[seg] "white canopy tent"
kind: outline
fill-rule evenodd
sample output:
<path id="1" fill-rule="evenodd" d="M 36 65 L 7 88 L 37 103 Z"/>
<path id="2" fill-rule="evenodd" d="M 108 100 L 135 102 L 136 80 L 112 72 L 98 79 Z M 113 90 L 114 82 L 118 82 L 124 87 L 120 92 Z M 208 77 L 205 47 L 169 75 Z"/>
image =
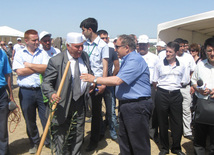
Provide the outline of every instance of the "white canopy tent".
<path id="1" fill-rule="evenodd" d="M 207 12 L 191 16 L 175 20 L 159 24 L 158 27 L 157 34 L 157 38 L 159 42 L 161 40 L 166 42 L 172 41 L 177 38 L 182 38 L 188 40 L 190 44 L 193 43 L 203 44 L 206 39 L 210 37 L 214 36 L 214 11 L 211 11 Z"/>
<path id="2" fill-rule="evenodd" d="M 7 43 L 9 42 L 7 41 L 12 41 L 14 45 L 16 43 L 16 39 L 19 37 L 23 39 L 24 35 L 24 33 L 15 29 L 11 28 L 7 26 L 0 26 L 0 34 L 1 40 L 6 42 Z"/>

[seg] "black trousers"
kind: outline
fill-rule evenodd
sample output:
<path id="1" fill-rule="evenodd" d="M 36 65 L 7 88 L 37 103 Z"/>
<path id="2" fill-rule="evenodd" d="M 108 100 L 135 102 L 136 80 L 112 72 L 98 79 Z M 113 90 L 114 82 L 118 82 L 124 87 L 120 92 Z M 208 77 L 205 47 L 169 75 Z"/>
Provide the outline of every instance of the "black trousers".
<path id="1" fill-rule="evenodd" d="M 95 91 L 94 90 L 91 94 L 92 104 L 92 115 L 91 130 L 91 134 L 90 141 L 93 143 L 97 143 L 99 142 L 101 126 L 102 119 L 101 119 L 102 97 L 103 95 L 101 94 L 95 95 Z"/>
<path id="2" fill-rule="evenodd" d="M 180 144 L 183 131 L 182 116 L 182 103 L 183 99 L 182 95 L 179 90 L 172 92 L 167 91 L 162 89 L 158 89 L 156 93 L 155 99 L 155 103 L 157 112 L 159 126 L 160 134 L 160 141 L 162 146 L 162 150 L 170 151 L 169 150 L 169 141 L 168 134 L 169 124 L 168 119 L 170 122 L 171 130 L 173 142 L 171 150 L 181 150 L 181 148 Z"/>
<path id="3" fill-rule="evenodd" d="M 142 100 L 137 102 L 123 103 L 125 104 L 120 103 L 120 108 L 119 106 L 120 111 L 119 118 L 119 143 L 121 155 L 142 155 L 140 154 L 146 155 L 150 155 L 151 153 L 150 141 L 149 136 L 149 120 L 151 116 L 152 110 L 152 99 L 150 98 L 151 99 Z"/>
<path id="4" fill-rule="evenodd" d="M 1 88 L 0 91 L 0 155 L 5 155 L 9 153 L 8 150 L 9 149 L 8 144 L 8 116 L 9 112 L 8 105 L 9 100 L 8 95 L 5 88 Z"/>

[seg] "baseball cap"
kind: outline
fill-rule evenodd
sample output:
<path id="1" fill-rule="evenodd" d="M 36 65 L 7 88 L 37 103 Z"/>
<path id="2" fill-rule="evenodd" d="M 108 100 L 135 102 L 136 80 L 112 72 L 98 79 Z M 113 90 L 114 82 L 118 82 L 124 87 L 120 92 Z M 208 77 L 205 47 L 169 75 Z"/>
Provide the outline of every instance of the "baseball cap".
<path id="1" fill-rule="evenodd" d="M 163 41 L 159 41 L 156 45 L 153 45 L 156 47 L 158 46 L 162 47 L 166 47 L 166 43 Z"/>
<path id="2" fill-rule="evenodd" d="M 149 37 L 146 35 L 140 35 L 138 39 L 138 43 L 149 43 Z"/>
<path id="3" fill-rule="evenodd" d="M 71 32 L 67 34 L 66 43 L 82 43 L 84 41 L 83 37 L 81 33 Z"/>
<path id="4" fill-rule="evenodd" d="M 17 37 L 17 41 L 18 41 L 21 40 L 19 41 L 23 40 L 19 37 L 18 39 Z"/>
<path id="5" fill-rule="evenodd" d="M 13 44 L 10 40 L 8 43 L 9 46 L 9 44 Z"/>
<path id="6" fill-rule="evenodd" d="M 42 31 L 39 35 L 39 39 L 40 41 L 43 37 L 47 36 L 50 36 L 51 38 L 51 34 L 50 33 L 46 31 Z"/>

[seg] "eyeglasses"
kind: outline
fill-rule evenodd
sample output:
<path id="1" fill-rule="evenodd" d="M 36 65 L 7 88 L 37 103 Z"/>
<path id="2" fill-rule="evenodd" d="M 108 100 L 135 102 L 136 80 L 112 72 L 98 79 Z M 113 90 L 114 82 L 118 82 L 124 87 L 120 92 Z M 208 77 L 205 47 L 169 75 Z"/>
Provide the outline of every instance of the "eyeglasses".
<path id="1" fill-rule="evenodd" d="M 1 46 L 5 46 L 5 44 L 1 44 Z"/>
<path id="2" fill-rule="evenodd" d="M 115 45 L 115 49 L 119 49 L 117 48 L 121 47 L 125 45 L 117 46 L 119 45 Z"/>
<path id="3" fill-rule="evenodd" d="M 102 40 L 106 39 L 107 41 L 108 37 L 103 37 L 101 38 Z"/>
<path id="4" fill-rule="evenodd" d="M 196 50 L 194 49 L 192 50 L 189 51 L 191 52 L 196 52 Z"/>
<path id="5" fill-rule="evenodd" d="M 184 45 L 180 45 L 182 46 L 178 46 L 181 47 L 186 47 Z"/>

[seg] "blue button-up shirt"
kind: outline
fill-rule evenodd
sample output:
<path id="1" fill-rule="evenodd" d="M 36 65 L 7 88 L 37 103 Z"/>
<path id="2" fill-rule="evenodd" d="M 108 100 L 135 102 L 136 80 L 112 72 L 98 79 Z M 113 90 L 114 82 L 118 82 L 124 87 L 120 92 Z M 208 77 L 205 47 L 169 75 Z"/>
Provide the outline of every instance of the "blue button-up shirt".
<path id="1" fill-rule="evenodd" d="M 9 64 L 8 58 L 6 54 L 3 50 L 0 49 L 0 88 L 1 88 L 6 85 L 7 85 L 6 79 L 5 78 L 5 74 L 8 74 L 12 72 L 11 68 Z"/>
<path id="2" fill-rule="evenodd" d="M 26 47 L 24 49 L 17 52 L 16 53 L 14 59 L 13 66 L 13 70 L 16 71 L 16 69 L 25 68 L 24 63 L 25 62 L 27 62 L 35 64 L 47 64 L 49 60 L 48 54 L 45 51 L 38 48 L 36 50 L 33 55 L 28 51 Z M 17 80 L 17 84 L 21 87 L 38 87 L 40 86 L 40 82 L 39 73 L 33 73 L 33 74 L 26 76 L 18 76 Z"/>
<path id="3" fill-rule="evenodd" d="M 151 96 L 150 77 L 149 69 L 147 64 L 140 54 L 139 54 L 134 51 L 123 57 L 120 70 L 119 71 L 117 75 L 117 76 L 125 82 L 118 86 L 116 86 L 116 93 L 115 91 L 116 97 L 120 100 L 133 99 L 137 99 L 141 97 L 149 97 Z"/>
<path id="4" fill-rule="evenodd" d="M 84 47 L 83 51 L 87 52 L 89 56 L 90 64 L 92 70 L 95 76 L 100 77 L 104 76 L 103 75 L 103 68 L 102 59 L 107 58 L 109 58 L 109 48 L 107 44 L 98 36 L 97 37 L 92 43 L 88 40 L 84 43 Z"/>

